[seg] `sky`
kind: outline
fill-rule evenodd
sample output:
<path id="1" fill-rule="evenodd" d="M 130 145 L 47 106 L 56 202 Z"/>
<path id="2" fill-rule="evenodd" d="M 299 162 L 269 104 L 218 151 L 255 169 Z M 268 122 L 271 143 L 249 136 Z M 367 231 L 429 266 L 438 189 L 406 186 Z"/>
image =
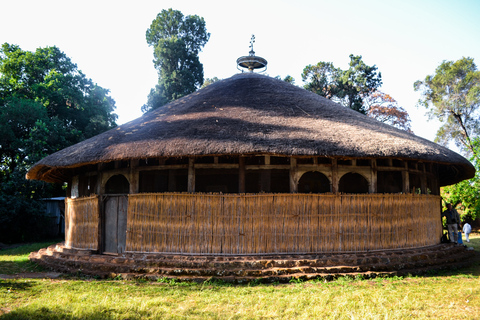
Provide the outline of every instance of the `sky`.
<path id="1" fill-rule="evenodd" d="M 236 61 L 238 57 L 248 55 L 251 35 L 255 34 L 254 52 L 268 61 L 266 75 L 284 77 L 288 75 L 293 76 L 296 85 L 303 86 L 301 74 L 305 66 L 323 61 L 330 62 L 342 69 L 348 69 L 349 54 L 361 55 L 366 65 L 376 65 L 382 76 L 383 84 L 380 90 L 390 95 L 410 114 L 414 134 L 433 141 L 441 123 L 427 118 L 425 108 L 416 106 L 421 93 L 414 91 L 413 83 L 435 73 L 436 68 L 444 61 L 455 61 L 464 57 L 472 57 L 478 66 L 480 62 L 480 0 L 337 0 L 253 1 L 249 0 L 235 1 L 137 0 L 133 1 L 113 0 L 54 0 L 0 0 L 0 43 L 18 44 L 23 50 L 33 51 L 39 47 L 56 46 L 68 56 L 86 76 L 102 87 L 110 90 L 110 95 L 116 102 L 117 124 L 123 124 L 142 115 L 141 106 L 146 103 L 148 94 L 159 79 L 153 64 L 153 48 L 148 46 L 145 39 L 145 32 L 162 9 L 180 10 L 184 15 L 197 15 L 204 18 L 210 39 L 199 56 L 204 68 L 204 77 L 224 79 L 237 74 Z"/>

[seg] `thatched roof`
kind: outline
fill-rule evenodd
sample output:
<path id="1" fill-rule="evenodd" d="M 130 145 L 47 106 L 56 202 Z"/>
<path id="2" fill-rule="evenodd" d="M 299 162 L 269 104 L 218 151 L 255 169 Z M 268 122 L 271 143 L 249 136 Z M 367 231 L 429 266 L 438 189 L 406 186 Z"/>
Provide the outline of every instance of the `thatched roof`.
<path id="1" fill-rule="evenodd" d="M 384 124 L 303 89 L 280 80 L 253 73 L 243 73 L 212 84 L 203 89 L 146 114 L 137 119 L 48 156 L 34 165 L 28 173 L 26 178 L 50 181 L 59 181 L 57 173 L 84 165 L 117 160 L 188 156 L 258 154 L 310 156 L 314 155 L 341 158 L 391 158 L 430 161 L 448 166 L 449 177 L 440 180 L 442 184 L 449 184 L 474 176 L 474 169 L 470 162 L 458 154 L 427 140 Z"/>

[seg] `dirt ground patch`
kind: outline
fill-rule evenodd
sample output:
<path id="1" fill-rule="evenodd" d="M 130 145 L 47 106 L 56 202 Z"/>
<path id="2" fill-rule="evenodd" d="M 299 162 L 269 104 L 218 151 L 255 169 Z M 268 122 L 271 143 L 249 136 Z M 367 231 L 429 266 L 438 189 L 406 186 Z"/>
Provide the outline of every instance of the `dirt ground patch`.
<path id="1" fill-rule="evenodd" d="M 11 279 L 27 278 L 34 279 L 40 279 L 44 278 L 53 279 L 59 278 L 62 274 L 63 273 L 53 272 L 36 272 L 34 273 L 21 273 L 10 275 L 4 274 L 0 274 L 0 279 L 6 280 Z"/>

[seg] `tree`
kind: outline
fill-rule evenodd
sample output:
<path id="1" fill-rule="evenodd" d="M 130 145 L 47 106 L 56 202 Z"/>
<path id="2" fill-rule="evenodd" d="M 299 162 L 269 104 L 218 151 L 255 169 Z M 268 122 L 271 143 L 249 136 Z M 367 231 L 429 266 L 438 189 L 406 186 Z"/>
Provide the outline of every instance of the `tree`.
<path id="1" fill-rule="evenodd" d="M 295 83 L 295 79 L 292 76 L 288 75 L 282 80 L 285 82 L 293 84 Z"/>
<path id="2" fill-rule="evenodd" d="M 304 68 L 302 75 L 302 79 L 305 83 L 304 88 L 310 91 L 332 100 L 352 109 L 365 114 L 375 119 L 406 131 L 411 132 L 410 118 L 405 109 L 399 106 L 396 100 L 389 95 L 377 90 L 382 84 L 381 77 L 381 73 L 377 73 L 377 66 L 367 66 L 362 60 L 360 56 L 350 55 L 349 69 L 345 70 L 336 67 L 330 62 L 320 62 L 315 65 L 309 65 Z"/>
<path id="3" fill-rule="evenodd" d="M 169 102 L 193 92 L 203 84 L 203 65 L 200 63 L 198 55 L 209 39 L 210 35 L 206 30 L 204 19 L 195 15 L 185 17 L 180 11 L 170 9 L 166 10 L 162 10 L 153 21 L 146 33 L 146 39 L 148 44 L 154 48 L 154 66 L 158 70 L 159 78 L 158 84 L 151 91 L 149 95 L 147 104 L 142 107 L 142 111 L 145 112 L 155 109 Z"/>
<path id="4" fill-rule="evenodd" d="M 302 75 L 302 80 L 307 83 L 303 86 L 307 90 L 322 96 L 328 99 L 333 99 L 337 97 L 338 89 L 338 84 L 340 77 L 341 69 L 335 68 L 333 64 L 329 62 L 320 62 L 315 65 L 309 65 L 304 68 Z"/>
<path id="5" fill-rule="evenodd" d="M 66 55 L 56 47 L 39 48 L 34 52 L 24 51 L 18 46 L 5 43 L 0 47 L 0 241 L 18 241 L 30 239 L 36 235 L 32 230 L 40 221 L 41 202 L 35 201 L 42 198 L 64 194 L 62 185 L 48 184 L 43 182 L 26 180 L 25 175 L 31 165 L 47 155 L 114 127 L 117 116 L 113 113 L 115 106 L 114 100 L 108 96 L 108 91 L 89 80 Z"/>
<path id="6" fill-rule="evenodd" d="M 480 113 L 480 73 L 472 58 L 463 58 L 456 61 L 443 61 L 435 71 L 435 75 L 427 75 L 424 81 L 415 81 L 414 85 L 415 91 L 421 91 L 421 96 L 418 105 L 427 108 L 429 117 L 436 118 L 442 122 L 442 126 L 437 132 L 435 141 L 445 145 L 452 140 L 468 157 L 477 170 L 474 178 L 443 188 L 441 197 L 456 206 L 464 213 L 464 219 L 474 219 L 480 217 Z"/>
<path id="7" fill-rule="evenodd" d="M 395 127 L 406 131 L 412 133 L 411 126 L 411 121 L 407 111 L 403 107 L 399 106 L 396 100 L 389 95 L 377 90 L 377 91 L 367 95 L 364 99 L 364 108 L 368 116 L 384 123 L 386 123 Z"/>
<path id="8" fill-rule="evenodd" d="M 339 68 L 335 68 L 333 64 L 329 62 L 320 62 L 314 66 L 310 65 L 304 68 L 302 75 L 302 80 L 306 83 L 304 88 L 308 90 L 340 103 L 345 106 L 365 114 L 366 112 L 363 102 L 364 98 L 378 89 L 382 85 L 381 73 L 377 73 L 377 66 L 369 66 L 364 63 L 361 56 L 356 56 L 351 53 L 349 67 L 346 71 Z"/>
<path id="9" fill-rule="evenodd" d="M 457 61 L 443 61 L 436 70 L 434 75 L 429 75 L 422 81 L 416 81 L 414 84 L 415 91 L 421 91 L 421 97 L 418 104 L 428 109 L 428 114 L 430 118 L 436 118 L 442 122 L 441 128 L 437 131 L 436 142 L 446 145 L 448 142 L 453 140 L 457 146 L 461 148 L 469 154 L 475 154 L 473 139 L 480 135 L 480 72 L 477 68 L 473 59 L 465 57 Z"/>
<path id="10" fill-rule="evenodd" d="M 281 76 L 277 75 L 274 79 L 281 80 L 288 83 L 293 84 L 295 83 L 295 79 L 292 76 L 288 75 L 282 79 Z"/>
<path id="11" fill-rule="evenodd" d="M 442 188 L 442 197 L 446 202 L 451 203 L 455 208 L 457 205 L 459 210 L 462 214 L 462 220 L 467 221 L 472 221 L 480 217 L 480 160 L 476 156 L 471 156 L 470 161 L 474 164 L 476 171 L 474 178 L 462 181 L 454 185 L 449 186 Z M 480 138 L 476 138 L 472 139 L 472 143 L 475 154 L 480 154 Z"/>
<path id="12" fill-rule="evenodd" d="M 209 78 L 205 79 L 204 83 L 202 84 L 201 88 L 203 88 L 207 86 L 216 82 L 220 81 L 221 80 L 217 77 L 212 77 L 214 78 Z"/>

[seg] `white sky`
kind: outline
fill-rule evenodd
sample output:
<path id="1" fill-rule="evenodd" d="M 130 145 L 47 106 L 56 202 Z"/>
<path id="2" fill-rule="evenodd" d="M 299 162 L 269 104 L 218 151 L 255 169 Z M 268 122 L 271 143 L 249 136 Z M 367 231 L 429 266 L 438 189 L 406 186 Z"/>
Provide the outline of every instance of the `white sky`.
<path id="1" fill-rule="evenodd" d="M 200 56 L 206 78 L 227 78 L 237 73 L 236 58 L 248 54 L 250 37 L 255 33 L 256 40 L 254 47 L 256 54 L 268 60 L 267 75 L 284 77 L 290 75 L 295 78 L 297 85 L 302 85 L 301 74 L 304 67 L 322 61 L 328 61 L 343 69 L 347 69 L 350 54 L 361 55 L 367 65 L 376 65 L 382 74 L 383 84 L 381 90 L 396 99 L 410 114 L 414 133 L 430 140 L 434 139 L 439 122 L 426 120 L 425 109 L 415 107 L 420 94 L 413 90 L 413 83 L 432 73 L 443 60 L 457 60 L 463 57 L 472 57 L 480 66 L 480 0 L 360 0 L 324 0 L 226 1 L 138 0 L 134 1 L 112 0 L 50 1 L 0 0 L 0 43 L 18 44 L 24 50 L 34 51 L 37 47 L 58 46 L 90 78 L 101 86 L 110 90 L 117 107 L 118 125 L 141 116 L 140 108 L 146 102 L 149 91 L 157 83 L 157 73 L 153 66 L 153 49 L 146 44 L 144 33 L 161 10 L 171 8 L 179 10 L 185 15 L 197 15 L 204 18 L 211 37 Z"/>

